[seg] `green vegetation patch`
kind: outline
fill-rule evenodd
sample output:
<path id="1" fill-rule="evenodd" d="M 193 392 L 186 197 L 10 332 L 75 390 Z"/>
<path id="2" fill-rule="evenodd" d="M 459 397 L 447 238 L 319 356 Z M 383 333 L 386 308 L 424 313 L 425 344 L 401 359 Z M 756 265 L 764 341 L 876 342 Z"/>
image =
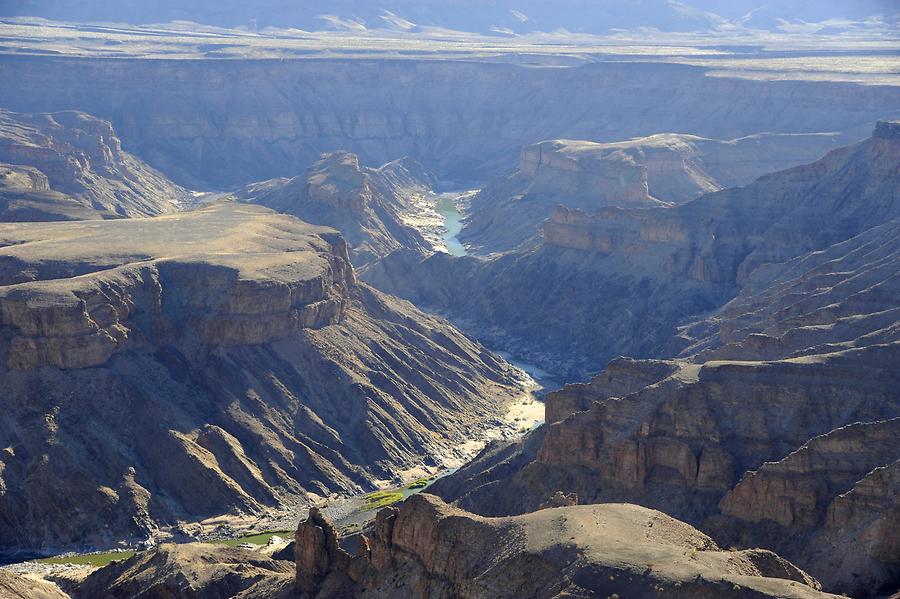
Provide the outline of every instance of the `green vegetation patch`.
<path id="1" fill-rule="evenodd" d="M 119 552 L 109 552 L 50 557 L 37 560 L 39 563 L 56 564 L 88 565 L 99 567 L 105 566 L 113 562 L 127 559 L 135 555 L 135 551 L 121 551 Z M 273 536 L 279 536 L 289 539 L 293 537 L 293 532 L 285 530 L 269 531 L 221 541 L 214 541 L 214 543 L 234 547 L 244 543 L 249 543 L 259 545 L 266 545 Z"/>
<path id="2" fill-rule="evenodd" d="M 403 500 L 405 495 L 399 491 L 377 491 L 364 496 L 364 505 L 363 509 L 367 511 L 380 509 L 386 507 Z"/>
<path id="3" fill-rule="evenodd" d="M 64 556 L 57 556 L 36 560 L 40 563 L 57 564 L 90 565 L 90 566 L 103 567 L 113 562 L 127 559 L 135 555 L 135 551 L 123 551 L 119 552 L 111 552 Z"/>

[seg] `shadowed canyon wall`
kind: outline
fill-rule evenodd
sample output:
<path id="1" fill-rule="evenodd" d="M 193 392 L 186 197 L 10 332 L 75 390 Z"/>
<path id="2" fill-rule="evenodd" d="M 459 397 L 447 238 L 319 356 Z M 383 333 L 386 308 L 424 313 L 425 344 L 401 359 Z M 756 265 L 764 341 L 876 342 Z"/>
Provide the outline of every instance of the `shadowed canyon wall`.
<path id="1" fill-rule="evenodd" d="M 672 131 L 726 139 L 765 131 L 792 132 L 838 131 L 846 142 L 864 137 L 877 119 L 890 117 L 900 103 L 900 89 L 827 82 L 769 82 L 709 77 L 700 68 L 658 64 L 593 64 L 572 69 L 469 62 L 357 60 L 233 61 L 76 59 L 53 57 L 5 57 L 0 60 L 0 105 L 13 110 L 36 111 L 78 109 L 112 121 L 127 148 L 185 186 L 221 188 L 279 176 L 295 176 L 325 151 L 343 149 L 357 153 L 365 164 L 379 164 L 410 154 L 448 180 L 485 180 L 514 165 L 521 147 L 544 139 L 563 138 L 608 141 Z"/>

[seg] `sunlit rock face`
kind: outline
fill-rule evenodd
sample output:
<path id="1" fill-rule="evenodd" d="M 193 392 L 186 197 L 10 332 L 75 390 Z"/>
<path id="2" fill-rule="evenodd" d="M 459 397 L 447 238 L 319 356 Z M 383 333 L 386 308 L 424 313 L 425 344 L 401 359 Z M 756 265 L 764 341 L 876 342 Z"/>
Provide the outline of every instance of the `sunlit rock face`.
<path id="1" fill-rule="evenodd" d="M 284 501 L 307 503 L 307 493 L 358 492 L 402 469 L 451 453 L 455 444 L 488 426 L 521 391 L 509 366 L 446 323 L 357 282 L 344 240 L 332 229 L 317 227 L 258 206 L 221 201 L 198 210 L 146 219 L 0 225 L 0 388 L 5 401 L 0 428 L 0 549 L 54 550 L 142 539 L 164 526 L 221 514 L 248 516 L 278 507 Z"/>
<path id="2" fill-rule="evenodd" d="M 664 360 L 616 358 L 586 384 L 570 384 L 546 398 L 547 429 L 520 442 L 494 448 L 455 475 L 433 486 L 432 491 L 480 514 L 499 515 L 532 511 L 558 492 L 578 494 L 580 502 L 633 501 L 686 519 L 728 545 L 771 548 L 811 572 L 831 591 L 853 595 L 897 585 L 897 459 L 895 431 L 900 415 L 898 277 L 900 266 L 897 147 L 893 123 L 880 123 L 870 140 L 835 151 L 816 163 L 763 177 L 752 185 L 707 195 L 679 207 L 643 210 L 562 211 L 546 224 L 565 251 L 554 256 L 580 255 L 596 264 L 621 264 L 646 276 L 663 277 L 672 271 L 698 285 L 735 284 L 738 294 L 721 307 L 682 323 L 656 351 Z M 631 295 L 621 309 L 632 311 L 640 298 Z"/>
<path id="3" fill-rule="evenodd" d="M 4 56 L 0 77 L 0 104 L 13 110 L 44 111 L 75 108 L 111 121 L 127 148 L 181 184 L 200 189 L 223 189 L 271 178 L 295 176 L 326 151 L 345 150 L 356 153 L 364 164 L 382 164 L 403 156 L 412 156 L 449 181 L 488 181 L 516 165 L 521 148 L 550 138 L 610 142 L 671 131 L 726 141 L 763 132 L 794 133 L 838 132 L 843 143 L 863 138 L 876 120 L 890 115 L 900 101 L 897 88 L 825 82 L 771 82 L 709 77 L 702 68 L 660 64 L 597 64 L 553 69 L 459 61 L 249 60 L 117 60 Z"/>
<path id="4" fill-rule="evenodd" d="M 495 344 L 513 346 L 555 371 L 582 379 L 615 356 L 669 357 L 683 348 L 672 348 L 674 328 L 687 317 L 712 311 L 736 296 L 744 288 L 765 283 L 778 271 L 779 265 L 805 253 L 823 250 L 900 217 L 897 195 L 900 148 L 896 139 L 874 136 L 862 142 L 834 150 L 816 162 L 761 177 L 750 185 L 718 191 L 676 206 L 641 208 L 604 207 L 593 211 L 559 208 L 544 224 L 543 245 L 489 259 L 467 257 L 460 259 L 439 255 L 425 257 L 400 251 L 377 263 L 364 274 L 368 281 L 384 290 L 448 312 L 472 323 Z"/>
<path id="5" fill-rule="evenodd" d="M 674 597 L 825 597 L 815 579 L 774 553 L 763 550 L 724 552 L 707 536 L 688 525 L 656 511 L 629 504 L 581 506 L 564 505 L 510 518 L 486 518 L 455 508 L 424 492 L 407 499 L 401 507 L 381 509 L 372 527 L 366 531 L 357 556 L 352 556 L 338 547 L 333 524 L 314 511 L 298 527 L 296 535 L 297 589 L 302 597 L 394 597 L 400 594 L 417 598 L 438 597 L 520 597 L 544 588 L 548 595 L 605 596 L 626 592 L 633 597 L 656 597 L 662 592 Z"/>

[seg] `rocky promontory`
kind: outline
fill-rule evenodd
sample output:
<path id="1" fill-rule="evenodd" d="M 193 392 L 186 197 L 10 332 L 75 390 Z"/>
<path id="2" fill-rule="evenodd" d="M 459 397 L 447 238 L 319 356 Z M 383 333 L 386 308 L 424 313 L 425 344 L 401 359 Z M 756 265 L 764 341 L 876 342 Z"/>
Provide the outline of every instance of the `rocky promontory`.
<path id="1" fill-rule="evenodd" d="M 376 169 L 361 167 L 357 155 L 339 151 L 323 154 L 303 176 L 259 182 L 245 187 L 236 194 L 239 199 L 258 204 L 298 217 L 305 221 L 338 229 L 350 245 L 351 257 L 356 265 L 360 266 L 400 248 L 414 249 L 424 251 L 431 250 L 431 246 L 416 228 L 406 223 L 419 210 L 416 199 L 429 193 L 433 177 L 420 165 L 409 159 L 394 161 Z"/>
<path id="2" fill-rule="evenodd" d="M 708 536 L 664 514 L 633 505 L 619 504 L 550 508 L 512 518 L 483 518 L 449 506 L 435 497 L 423 493 L 409 498 L 401 507 L 382 510 L 355 557 L 341 549 L 332 526 L 315 513 L 298 527 L 296 549 L 297 589 L 302 597 L 460 597 L 466 598 L 586 596 L 671 597 L 826 597 L 814 579 L 773 553 L 759 550 L 734 552 L 722 551 Z"/>
<path id="3" fill-rule="evenodd" d="M 194 211 L 146 219 L 0 225 L 0 389 L 6 400 L 0 426 L 0 548 L 36 551 L 109 545 L 122 540 L 137 541 L 182 523 L 224 514 L 243 518 L 283 504 L 300 505 L 335 492 L 359 493 L 407 468 L 438 464 L 462 439 L 469 439 L 504 413 L 507 401 L 521 392 L 511 367 L 448 324 L 357 282 L 342 238 L 334 230 L 313 226 L 258 206 L 225 201 Z"/>
<path id="4" fill-rule="evenodd" d="M 493 180 L 472 199 L 461 238 L 474 250 L 484 253 L 510 250 L 531 245 L 538 241 L 543 221 L 551 216 L 557 204 L 570 209 L 589 211 L 604 207 L 640 208 L 683 203 L 706 193 L 748 184 L 763 174 L 816 160 L 835 147 L 836 136 L 832 134 L 758 134 L 726 141 L 679 134 L 659 134 L 625 141 L 602 143 L 580 140 L 550 140 L 527 146 L 522 150 L 518 169 L 508 176 Z M 549 231 L 545 227 L 545 243 Z"/>

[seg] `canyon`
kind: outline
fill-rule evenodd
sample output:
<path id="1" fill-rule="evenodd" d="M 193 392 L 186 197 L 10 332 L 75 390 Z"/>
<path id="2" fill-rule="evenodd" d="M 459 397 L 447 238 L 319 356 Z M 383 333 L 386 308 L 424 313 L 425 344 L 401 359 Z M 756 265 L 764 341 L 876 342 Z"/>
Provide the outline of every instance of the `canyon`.
<path id="1" fill-rule="evenodd" d="M 582 140 L 551 140 L 525 147 L 521 153 L 518 169 L 507 178 L 493 181 L 471 200 L 461 240 L 472 249 L 484 253 L 508 251 L 539 243 L 544 221 L 552 216 L 557 205 L 572 209 L 592 210 L 603 206 L 628 207 L 646 207 L 683 203 L 706 193 L 749 184 L 763 174 L 814 161 L 835 147 L 836 134 L 760 134 L 724 141 L 688 135 L 660 134 L 623 142 L 599 143 Z"/>
<path id="2" fill-rule="evenodd" d="M 608 206 L 589 211 L 559 207 L 545 223 L 541 245 L 494 257 L 426 255 L 411 250 L 398 251 L 372 265 L 363 276 L 376 287 L 449 315 L 495 346 L 513 345 L 533 363 L 571 379 L 585 378 L 600 365 L 619 355 L 647 358 L 671 356 L 675 326 L 688 317 L 713 310 L 729 301 L 756 276 L 805 252 L 823 249 L 900 216 L 896 200 L 900 138 L 896 121 L 879 123 L 869 140 L 839 148 L 814 163 L 767 175 L 748 185 L 711 193 L 673 207 L 627 208 Z"/>
<path id="3" fill-rule="evenodd" d="M 331 152 L 321 156 L 304 176 L 264 181 L 246 186 L 233 195 L 239 199 L 262 205 L 284 213 L 291 214 L 309 223 L 330 226 L 338 230 L 350 245 L 351 258 L 356 266 L 362 266 L 403 247 L 429 253 L 435 248 L 411 222 L 422 216 L 424 197 L 430 195 L 435 177 L 412 159 L 396 160 L 377 168 L 360 167 L 358 156 L 345 152 Z"/>
<path id="4" fill-rule="evenodd" d="M 80 110 L 111 122 L 126 143 L 125 147 L 181 185 L 197 189 L 221 190 L 267 179 L 295 176 L 324 152 L 342 150 L 356 153 L 364 164 L 379 165 L 409 155 L 443 178 L 460 183 L 485 181 L 515 166 L 520 148 L 546 139 L 616 141 L 668 131 L 718 139 L 730 139 L 767 132 L 788 133 L 837 132 L 839 144 L 864 139 L 875 121 L 896 115 L 900 92 L 892 85 L 861 85 L 831 81 L 762 81 L 707 76 L 708 68 L 659 63 L 598 63 L 562 68 L 460 60 L 349 59 L 227 60 L 157 60 L 88 58 L 0 55 L 0 106 L 19 111 Z"/>
<path id="5" fill-rule="evenodd" d="M 376 8 L 342 0 L 320 15 L 307 3 L 216 4 L 81 3 L 56 0 L 32 11 L 21 1 L 0 8 L 0 564 L 0 595 L 25 598 L 256 598 L 731 597 L 896 599 L 900 586 L 900 97 L 895 14 L 885 8 L 718 6 L 712 2 L 508 3 L 451 11 L 432 2 L 390 2 Z M 48 21 L 38 15 L 102 14 L 102 23 Z M 125 13 L 143 16 L 133 24 L 109 20 Z"/>
<path id="6" fill-rule="evenodd" d="M 741 247 L 740 258 L 727 261 L 728 268 L 698 268 L 682 253 L 682 275 L 741 284 L 737 297 L 707 315 L 677 327 L 662 350 L 667 359 L 616 358 L 587 383 L 571 384 L 546 397 L 546 427 L 520 441 L 489 447 L 469 465 L 435 485 L 430 491 L 468 510 L 491 517 L 532 512 L 556 493 L 576 494 L 582 502 L 635 502 L 683 519 L 727 545 L 770 548 L 807 571 L 831 591 L 867 598 L 896 584 L 899 563 L 895 538 L 898 529 L 896 419 L 900 412 L 898 370 L 898 221 L 895 212 L 899 162 L 896 157 L 897 123 L 880 123 L 869 141 L 833 152 L 816 163 L 764 177 L 752 185 L 706 196 L 680 207 L 634 211 L 602 208 L 595 216 L 565 210 L 547 224 L 570 229 L 561 241 L 571 249 L 613 256 L 622 252 L 635 268 L 644 264 L 641 254 L 652 250 L 673 257 L 693 235 L 719 245 L 709 256 L 732 256 L 724 247 Z M 762 220 L 775 224 L 757 231 L 757 250 L 741 238 Z M 681 220 L 676 214 L 693 208 L 713 217 Z M 782 225 L 781 209 L 805 215 Z M 821 210 L 828 215 L 828 226 L 808 214 Z M 670 259 L 651 262 L 669 269 L 678 264 Z M 812 184 L 807 199 L 796 191 Z M 858 168 L 867 174 L 855 184 Z M 729 206 L 723 217 L 713 209 Z M 777 205 L 760 205 L 763 196 Z M 765 185 L 766 196 L 754 191 Z"/>
<path id="7" fill-rule="evenodd" d="M 225 201 L 187 212 L 148 219 L 0 224 L 2 271 L 0 294 L 0 385 L 7 400 L 0 421 L 4 442 L 0 480 L 0 536 L 4 550 L 57 550 L 72 546 L 104 546 L 120 539 L 143 540 L 167 527 L 220 514 L 253 515 L 285 505 L 302 505 L 335 492 L 357 493 L 408 468 L 455 453 L 454 446 L 502 415 L 506 404 L 523 392 L 511 366 L 447 324 L 357 282 L 344 240 L 333 230 L 313 226 L 261 207 Z M 203 494 L 191 491 L 202 480 Z M 66 518 L 46 518 L 48 510 Z"/>

